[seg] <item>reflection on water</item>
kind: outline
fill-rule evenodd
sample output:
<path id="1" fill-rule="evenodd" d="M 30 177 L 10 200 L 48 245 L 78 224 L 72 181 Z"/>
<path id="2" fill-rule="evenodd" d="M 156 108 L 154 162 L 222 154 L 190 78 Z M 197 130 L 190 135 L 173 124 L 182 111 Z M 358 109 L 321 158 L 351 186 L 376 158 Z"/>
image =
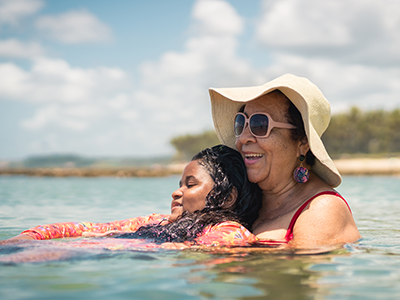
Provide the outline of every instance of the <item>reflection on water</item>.
<path id="1" fill-rule="evenodd" d="M 360 242 L 329 253 L 314 255 L 299 255 L 288 253 L 271 254 L 266 251 L 230 251 L 233 253 L 213 251 L 170 251 L 165 250 L 135 251 L 76 250 L 75 254 L 52 262 L 38 263 L 0 264 L 0 299 L 199 299 L 400 299 L 400 228 L 399 213 L 400 177 L 346 177 L 338 190 L 349 202 L 363 238 Z M 0 240 L 16 235 L 24 229 L 38 224 L 73 220 L 103 222 L 156 212 L 168 213 L 171 193 L 177 186 L 178 178 L 124 179 L 100 178 L 92 179 L 78 178 L 60 179 L 48 178 L 0 177 Z M 0 258 L 33 250 L 32 246 L 14 244 L 6 247 L 0 245 Z"/>
<path id="2" fill-rule="evenodd" d="M 287 256 L 265 255 L 259 253 L 254 255 L 249 255 L 245 257 L 210 258 L 205 261 L 207 272 L 205 272 L 206 276 L 213 275 L 212 282 L 225 283 L 235 286 L 239 291 L 244 286 L 251 286 L 253 290 L 247 289 L 246 294 L 234 293 L 234 297 L 249 299 L 256 298 L 261 295 L 269 299 L 310 299 L 318 290 L 317 280 L 323 276 L 309 269 L 309 267 L 316 263 L 328 263 L 331 259 L 327 256 L 314 257 L 310 256 L 305 257 L 299 256 Z M 319 290 L 319 296 L 323 292 Z"/>

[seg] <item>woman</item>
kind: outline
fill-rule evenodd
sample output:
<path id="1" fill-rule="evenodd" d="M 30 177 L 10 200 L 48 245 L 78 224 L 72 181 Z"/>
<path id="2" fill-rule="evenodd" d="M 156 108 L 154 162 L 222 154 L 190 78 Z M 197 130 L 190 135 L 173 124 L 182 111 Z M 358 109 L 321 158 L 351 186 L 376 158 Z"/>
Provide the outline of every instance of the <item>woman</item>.
<path id="1" fill-rule="evenodd" d="M 171 215 L 154 214 L 146 217 L 141 217 L 108 223 L 82 223 L 74 222 L 58 223 L 40 226 L 27 230 L 13 239 L 48 239 L 94 235 L 116 230 L 130 233 L 119 237 L 147 238 L 157 243 L 172 242 L 189 242 L 189 244 L 208 245 L 248 245 L 256 239 L 245 227 L 250 229 L 258 214 L 261 204 L 261 191 L 256 185 L 249 182 L 246 175 L 244 163 L 241 156 L 237 151 L 222 145 L 206 149 L 194 156 L 192 160 L 183 171 L 179 189 L 172 194 Z"/>
<path id="2" fill-rule="evenodd" d="M 347 203 L 333 188 L 341 184 L 341 177 L 328 154 L 320 138 L 330 122 L 330 105 L 318 88 L 307 79 L 286 74 L 261 86 L 254 87 L 210 89 L 210 94 L 215 128 L 220 141 L 229 147 L 237 148 L 244 158 L 248 176 L 250 181 L 258 184 L 262 191 L 262 206 L 258 218 L 252 226 L 252 231 L 262 243 L 288 245 L 294 247 L 306 247 L 331 244 L 354 242 L 361 238 Z"/>

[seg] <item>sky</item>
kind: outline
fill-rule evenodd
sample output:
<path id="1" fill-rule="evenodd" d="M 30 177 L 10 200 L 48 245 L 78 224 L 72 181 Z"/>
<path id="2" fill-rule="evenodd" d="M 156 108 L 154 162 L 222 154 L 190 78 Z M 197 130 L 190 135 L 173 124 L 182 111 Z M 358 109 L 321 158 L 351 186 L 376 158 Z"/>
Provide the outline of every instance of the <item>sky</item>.
<path id="1" fill-rule="evenodd" d="M 156 0 L 142 1 L 74 0 L 62 1 L 40 0 L 0 0 L 0 161 L 21 159 L 33 155 L 60 154 L 70 153 L 93 157 L 144 157 L 172 155 L 175 151 L 168 141 L 179 135 L 200 133 L 213 128 L 208 88 L 259 85 L 287 73 L 308 78 L 320 88 L 331 105 L 332 113 L 344 112 L 354 105 L 364 110 L 400 108 L 400 0 L 341 0 L 331 1 L 309 0 Z"/>

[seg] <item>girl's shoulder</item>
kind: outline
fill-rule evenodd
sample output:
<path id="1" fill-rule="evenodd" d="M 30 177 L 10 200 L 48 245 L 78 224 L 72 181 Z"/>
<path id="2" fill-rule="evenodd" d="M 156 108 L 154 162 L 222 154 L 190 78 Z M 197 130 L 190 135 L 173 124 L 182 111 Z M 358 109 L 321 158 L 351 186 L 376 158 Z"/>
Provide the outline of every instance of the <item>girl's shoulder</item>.
<path id="1" fill-rule="evenodd" d="M 225 221 L 212 226 L 207 226 L 203 233 L 200 237 L 196 238 L 196 243 L 205 245 L 214 246 L 247 246 L 252 244 L 256 242 L 256 237 L 246 228 L 241 224 L 237 222 L 233 221 Z"/>

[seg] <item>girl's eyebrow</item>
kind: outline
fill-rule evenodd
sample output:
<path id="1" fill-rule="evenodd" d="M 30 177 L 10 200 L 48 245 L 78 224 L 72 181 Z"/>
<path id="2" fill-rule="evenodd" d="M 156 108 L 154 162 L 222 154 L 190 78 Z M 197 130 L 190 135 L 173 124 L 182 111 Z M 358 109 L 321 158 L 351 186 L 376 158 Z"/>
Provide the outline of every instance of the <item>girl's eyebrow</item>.
<path id="1" fill-rule="evenodd" d="M 190 175 L 185 178 L 185 182 L 186 184 L 191 180 L 197 180 L 197 178 L 195 176 L 191 175 Z"/>
<path id="2" fill-rule="evenodd" d="M 192 179 L 196 180 L 196 177 L 192 175 L 190 175 L 186 177 L 186 182 L 187 182 Z"/>
<path id="3" fill-rule="evenodd" d="M 187 176 L 186 176 L 184 180 L 187 185 L 187 183 L 188 181 L 192 179 L 197 180 L 195 176 L 191 175 Z M 179 187 L 182 187 L 182 180 L 180 180 L 179 183 Z"/>

